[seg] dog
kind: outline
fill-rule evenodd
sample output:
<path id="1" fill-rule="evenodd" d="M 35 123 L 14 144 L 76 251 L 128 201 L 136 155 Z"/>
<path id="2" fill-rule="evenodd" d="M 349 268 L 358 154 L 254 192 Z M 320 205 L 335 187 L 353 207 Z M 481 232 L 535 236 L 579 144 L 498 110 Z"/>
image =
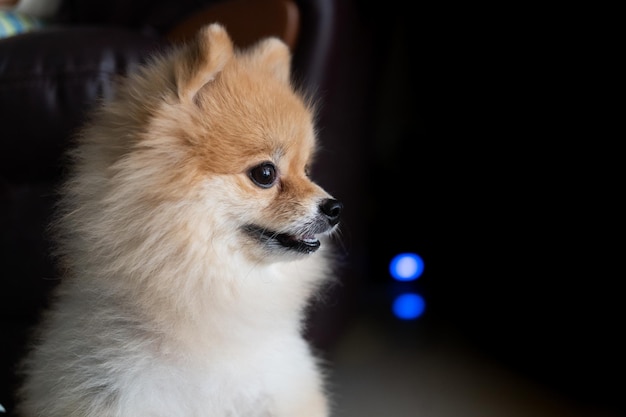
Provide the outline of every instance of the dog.
<path id="1" fill-rule="evenodd" d="M 201 29 L 193 40 L 163 52 L 123 79 L 113 98 L 97 108 L 76 137 L 67 179 L 60 189 L 60 200 L 52 228 L 62 277 L 22 366 L 23 383 L 18 392 L 18 413 L 25 417 L 328 417 L 331 409 L 325 366 L 303 335 L 309 306 L 335 277 L 334 245 L 343 206 L 308 175 L 316 151 L 315 102 L 291 83 L 291 54 L 286 44 L 270 36 L 243 50 L 236 48 L 224 27 L 216 22 Z"/>

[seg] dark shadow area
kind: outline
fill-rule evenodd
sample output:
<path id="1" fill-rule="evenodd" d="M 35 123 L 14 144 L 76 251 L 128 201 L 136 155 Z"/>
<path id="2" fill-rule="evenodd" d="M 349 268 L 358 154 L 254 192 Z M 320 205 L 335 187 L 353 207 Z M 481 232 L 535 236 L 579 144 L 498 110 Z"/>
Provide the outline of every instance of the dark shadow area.
<path id="1" fill-rule="evenodd" d="M 594 147 L 594 139 L 569 140 L 587 132 L 589 116 L 579 114 L 572 85 L 580 74 L 568 65 L 564 53 L 576 43 L 576 35 L 567 35 L 548 11 L 505 8 L 496 11 L 468 6 L 405 6 L 398 3 L 383 12 L 373 4 L 357 6 L 371 37 L 371 64 L 377 69 L 370 141 L 369 184 L 372 206 L 370 221 L 370 270 L 361 307 L 366 317 L 378 306 L 389 327 L 395 324 L 390 307 L 395 292 L 410 291 L 422 294 L 428 306 L 417 328 L 451 330 L 478 351 L 514 372 L 581 405 L 616 411 L 624 407 L 618 383 L 623 367 L 623 345 L 618 334 L 621 327 L 615 249 L 601 238 L 601 224 L 613 228 L 604 213 L 612 198 L 603 195 L 602 186 L 594 182 L 604 146 Z M 420 254 L 425 262 L 424 275 L 412 284 L 393 284 L 387 268 L 392 255 L 409 250 Z M 425 337 L 409 328 L 401 332 L 405 336 Z"/>

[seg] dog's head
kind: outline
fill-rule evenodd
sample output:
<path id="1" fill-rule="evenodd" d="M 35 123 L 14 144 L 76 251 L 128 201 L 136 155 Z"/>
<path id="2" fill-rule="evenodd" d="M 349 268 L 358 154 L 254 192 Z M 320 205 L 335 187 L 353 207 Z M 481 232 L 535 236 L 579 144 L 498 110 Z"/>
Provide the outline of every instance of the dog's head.
<path id="1" fill-rule="evenodd" d="M 287 259 L 312 253 L 320 247 L 319 236 L 331 234 L 338 224 L 343 205 L 310 179 L 309 172 L 316 146 L 313 105 L 309 99 L 292 87 L 290 80 L 290 51 L 279 39 L 269 38 L 244 51 L 236 50 L 222 25 L 213 24 L 202 29 L 195 39 L 173 53 L 157 59 L 131 80 L 108 112 L 109 126 L 126 124 L 122 128 L 110 127 L 138 139 L 129 145 L 122 138 L 116 148 L 128 148 L 110 164 L 127 185 L 114 191 L 116 200 L 125 205 L 124 192 L 134 201 L 160 207 L 150 211 L 157 217 L 165 206 L 169 212 L 168 227 L 188 235 L 192 233 L 208 235 L 211 243 L 218 241 L 232 250 L 243 251 L 257 259 Z M 128 132 L 130 120 L 139 121 L 135 131 Z M 187 214 L 179 216 L 178 209 Z"/>

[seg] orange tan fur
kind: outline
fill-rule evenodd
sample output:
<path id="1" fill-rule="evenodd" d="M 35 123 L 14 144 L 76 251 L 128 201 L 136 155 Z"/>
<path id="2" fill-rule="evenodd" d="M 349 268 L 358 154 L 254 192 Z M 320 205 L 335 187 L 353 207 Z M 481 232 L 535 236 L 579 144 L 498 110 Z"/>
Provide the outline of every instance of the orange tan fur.
<path id="1" fill-rule="evenodd" d="M 121 84 L 115 98 L 95 112 L 72 153 L 73 170 L 64 187 L 55 229 L 58 242 L 58 259 L 65 273 L 23 367 L 24 383 L 20 391 L 19 409 L 21 417 L 329 417 L 329 409 L 322 368 L 301 335 L 306 306 L 332 275 L 330 235 L 336 230 L 341 205 L 306 175 L 315 151 L 314 113 L 310 101 L 290 85 L 290 52 L 279 39 L 265 39 L 247 51 L 236 50 L 224 28 L 215 24 L 204 28 L 193 42 L 155 58 Z"/>

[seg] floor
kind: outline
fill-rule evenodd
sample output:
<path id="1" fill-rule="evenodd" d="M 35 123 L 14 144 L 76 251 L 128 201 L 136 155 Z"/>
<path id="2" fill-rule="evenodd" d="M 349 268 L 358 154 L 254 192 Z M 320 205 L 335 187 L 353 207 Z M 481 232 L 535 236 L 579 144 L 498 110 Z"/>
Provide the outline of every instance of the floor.
<path id="1" fill-rule="evenodd" d="M 397 323 L 382 322 L 374 318 L 361 318 L 352 324 L 330 357 L 332 369 L 331 386 L 334 393 L 335 413 L 333 417 L 618 417 L 617 412 L 584 406 L 552 392 L 534 382 L 522 378 L 475 351 L 452 332 L 444 329 L 424 332 L 424 338 L 420 337 L 419 325 L 415 325 L 409 332 Z"/>

